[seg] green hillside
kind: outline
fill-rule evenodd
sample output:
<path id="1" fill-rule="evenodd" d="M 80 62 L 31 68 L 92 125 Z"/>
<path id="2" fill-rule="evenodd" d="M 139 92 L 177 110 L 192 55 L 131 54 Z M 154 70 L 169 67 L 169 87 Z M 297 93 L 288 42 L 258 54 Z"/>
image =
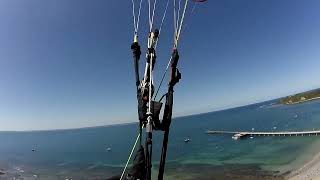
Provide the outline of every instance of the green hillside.
<path id="1" fill-rule="evenodd" d="M 320 88 L 318 89 L 317 89 L 301 93 L 285 97 L 279 101 L 283 104 L 288 104 L 286 105 L 301 103 L 308 101 L 319 99 L 320 99 Z"/>

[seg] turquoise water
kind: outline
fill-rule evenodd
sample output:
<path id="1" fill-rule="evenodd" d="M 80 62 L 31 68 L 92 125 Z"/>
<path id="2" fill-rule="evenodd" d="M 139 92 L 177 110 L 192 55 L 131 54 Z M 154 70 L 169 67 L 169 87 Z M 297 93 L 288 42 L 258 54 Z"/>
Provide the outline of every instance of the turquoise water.
<path id="1" fill-rule="evenodd" d="M 312 157 L 320 146 L 320 137 L 254 137 L 236 141 L 231 139 L 231 135 L 211 135 L 205 134 L 205 130 L 251 131 L 253 127 L 255 131 L 287 131 L 320 129 L 320 101 L 288 106 L 274 104 L 274 100 L 263 103 L 227 110 L 185 117 L 176 118 L 172 123 L 170 137 L 168 158 L 167 179 L 177 177 L 184 180 L 187 174 L 195 179 L 211 172 L 210 176 L 216 176 L 210 168 L 218 169 L 223 168 L 225 172 L 231 169 L 230 174 L 235 173 L 241 176 L 241 172 L 257 175 L 261 172 L 270 172 L 280 174 L 300 166 Z M 77 179 L 89 179 L 93 177 L 97 179 L 120 173 L 121 169 L 126 160 L 137 135 L 137 124 L 127 124 L 114 126 L 55 131 L 21 132 L 0 132 L 0 169 L 8 173 L 2 177 L 25 177 L 25 179 L 63 179 L 70 177 Z M 154 139 L 154 169 L 156 169 L 160 154 L 162 133 L 156 132 Z M 188 143 L 183 143 L 186 137 L 192 140 Z M 245 166 L 246 171 L 240 169 Z M 107 152 L 108 147 L 113 149 Z"/>

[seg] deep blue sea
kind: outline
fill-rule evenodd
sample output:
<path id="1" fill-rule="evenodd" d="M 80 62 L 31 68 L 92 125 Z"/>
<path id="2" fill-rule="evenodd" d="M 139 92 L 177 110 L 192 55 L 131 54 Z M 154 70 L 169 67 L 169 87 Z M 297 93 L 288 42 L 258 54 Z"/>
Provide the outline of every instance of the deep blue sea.
<path id="1" fill-rule="evenodd" d="M 288 131 L 320 129 L 320 101 L 316 101 L 293 105 L 279 105 L 272 101 L 266 102 L 227 110 L 177 118 L 172 122 L 167 160 L 166 179 L 227 179 L 235 176 L 239 179 L 251 179 L 249 177 L 269 177 L 287 172 L 302 165 L 310 159 L 319 151 L 320 143 L 320 136 L 288 137 L 257 137 L 238 140 L 233 140 L 230 135 L 209 135 L 204 132 L 210 130 L 251 131 Z M 72 179 L 101 179 L 121 173 L 121 167 L 125 164 L 137 134 L 137 124 L 131 124 L 68 130 L 21 132 L 0 132 L 0 171 L 4 172 L 4 175 L 0 175 L 0 179 Z M 156 132 L 154 138 L 153 155 L 154 173 L 156 173 L 157 165 L 160 155 L 162 136 L 162 132 Z M 187 138 L 192 139 L 188 144 L 183 141 Z M 112 151 L 106 151 L 109 146 Z"/>

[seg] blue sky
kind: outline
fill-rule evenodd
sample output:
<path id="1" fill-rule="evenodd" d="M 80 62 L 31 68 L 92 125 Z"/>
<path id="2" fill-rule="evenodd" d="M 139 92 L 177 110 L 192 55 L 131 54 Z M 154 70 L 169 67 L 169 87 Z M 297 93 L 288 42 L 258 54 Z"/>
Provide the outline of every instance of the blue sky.
<path id="1" fill-rule="evenodd" d="M 131 1 L 127 0 L 76 0 L 60 1 L 38 0 L 1 0 L 0 6 L 0 130 L 25 130 L 71 128 L 112 124 L 137 121 L 133 62 L 131 56 L 130 45 L 132 41 L 133 27 L 131 11 Z M 195 7 L 195 13 L 186 15 L 187 24 L 180 43 L 180 69 L 182 73 L 182 80 L 176 87 L 174 114 L 177 116 L 223 109 L 264 101 L 319 87 L 320 65 L 319 57 L 320 27 L 320 1 L 316 0 L 303 1 L 299 0 L 210 0 Z M 170 5 L 166 21 L 160 38 L 155 78 L 159 80 L 170 55 L 173 34 L 172 9 Z M 141 46 L 145 48 L 148 29 L 147 14 L 147 1 L 144 1 L 139 35 Z M 161 13 L 165 5 L 165 1 L 159 1 L 155 24 L 159 24 Z M 145 61 L 142 57 L 140 67 L 144 66 Z"/>

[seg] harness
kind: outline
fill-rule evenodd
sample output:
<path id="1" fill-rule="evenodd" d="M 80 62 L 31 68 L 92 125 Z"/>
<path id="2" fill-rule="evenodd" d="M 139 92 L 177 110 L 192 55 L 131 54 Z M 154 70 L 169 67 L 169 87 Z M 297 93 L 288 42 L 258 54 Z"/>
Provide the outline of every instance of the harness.
<path id="1" fill-rule="evenodd" d="M 133 56 L 136 86 L 139 126 L 139 132 L 137 138 L 121 176 L 120 179 L 135 180 L 151 180 L 152 159 L 153 131 L 163 131 L 163 138 L 160 163 L 159 165 L 158 180 L 163 180 L 169 137 L 170 127 L 172 119 L 172 114 L 174 98 L 174 88 L 181 78 L 181 74 L 177 67 L 179 62 L 178 43 L 180 39 L 186 12 L 189 1 L 193 1 L 194 5 L 191 13 L 193 13 L 195 6 L 197 2 L 203 2 L 206 0 L 185 0 L 184 5 L 181 4 L 182 0 L 179 0 L 179 4 L 176 3 L 176 0 L 173 0 L 174 16 L 174 36 L 173 47 L 170 59 L 164 72 L 159 86 L 155 92 L 153 75 L 155 66 L 157 59 L 157 46 L 169 4 L 169 0 L 167 0 L 165 9 L 161 20 L 160 29 L 153 29 L 154 19 L 157 0 L 153 0 L 153 6 L 150 0 L 148 0 L 149 26 L 149 31 L 146 54 L 146 62 L 143 77 L 140 79 L 139 70 L 139 63 L 141 56 L 141 48 L 138 39 L 138 33 L 140 16 L 142 4 L 142 0 L 140 0 L 138 12 L 138 15 L 135 14 L 135 2 L 132 0 L 134 28 L 134 40 L 131 46 Z M 156 98 L 165 76 L 168 70 L 170 70 L 170 76 L 166 93 L 165 92 L 157 102 Z M 128 165 L 132 154 L 139 141 L 139 143 L 133 162 L 131 169 L 125 175 L 126 168 Z M 143 130 L 145 130 L 144 136 L 145 136 L 144 145 L 142 141 Z M 159 117 L 163 110 L 163 114 L 162 118 Z M 182 7 L 182 14 L 179 12 Z M 178 11 L 177 9 L 176 5 L 179 5 Z"/>

